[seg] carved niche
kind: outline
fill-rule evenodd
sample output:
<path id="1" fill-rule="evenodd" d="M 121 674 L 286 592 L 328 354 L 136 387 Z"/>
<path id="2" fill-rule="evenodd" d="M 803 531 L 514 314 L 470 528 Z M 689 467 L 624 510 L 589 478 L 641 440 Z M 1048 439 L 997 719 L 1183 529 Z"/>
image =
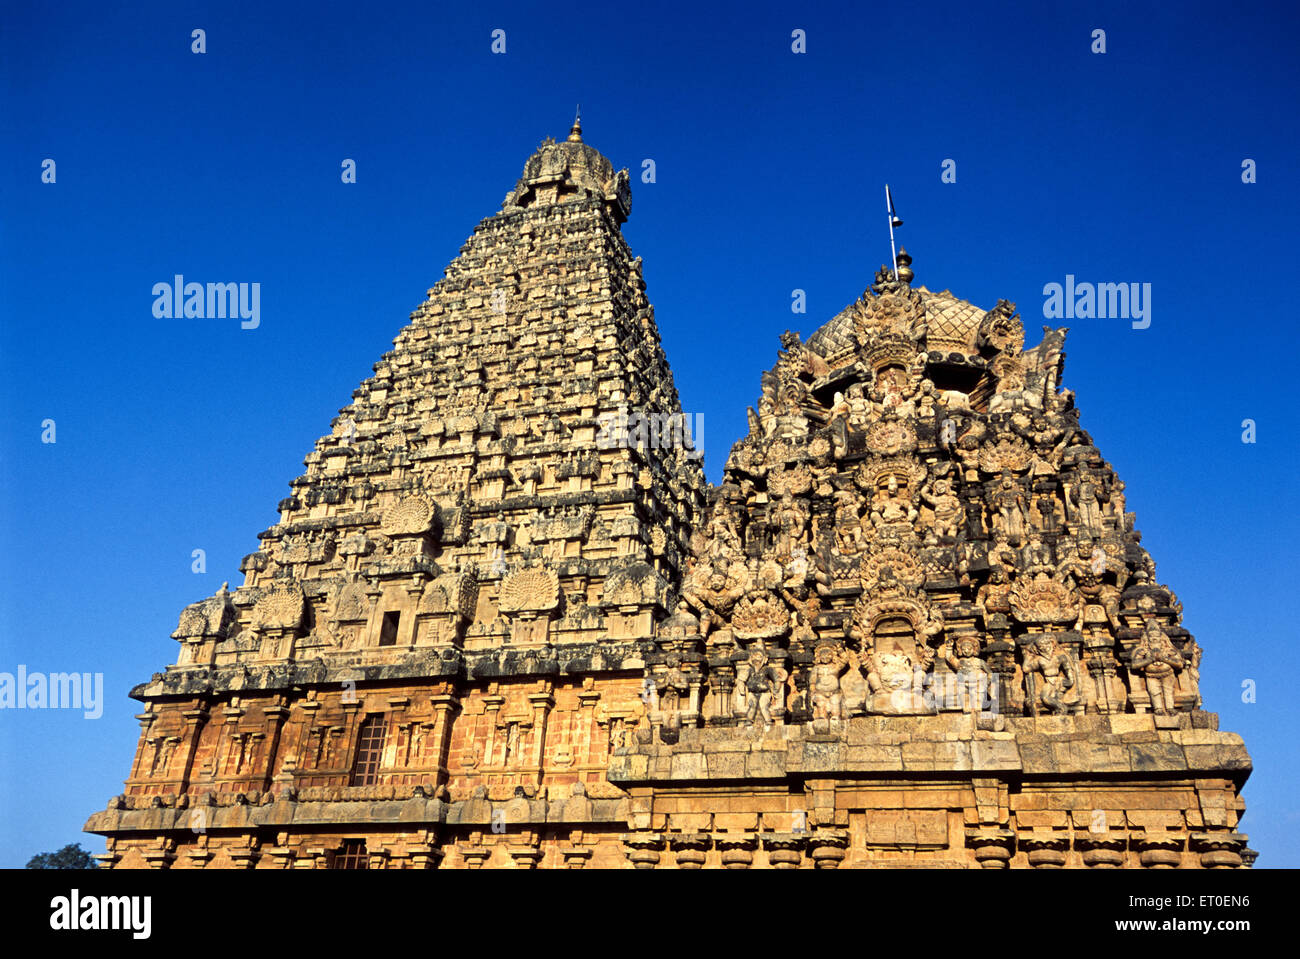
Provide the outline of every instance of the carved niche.
<path id="1" fill-rule="evenodd" d="M 510 622 L 512 643 L 526 645 L 546 644 L 550 619 L 556 614 L 559 603 L 559 583 L 557 575 L 551 570 L 543 567 L 526 567 L 508 573 L 501 582 L 498 609 Z"/>
<path id="2" fill-rule="evenodd" d="M 183 645 L 177 665 L 212 664 L 216 644 L 237 634 L 239 630 L 236 611 L 229 594 L 227 582 L 223 584 L 214 596 L 186 607 L 180 615 L 177 629 L 170 635 Z"/>
<path id="3" fill-rule="evenodd" d="M 270 659 L 291 658 L 293 651 L 293 640 L 303 634 L 306 605 L 302 588 L 295 582 L 279 583 L 264 591 L 254 605 L 251 628 L 261 637 L 261 657 Z"/>
<path id="4" fill-rule="evenodd" d="M 605 578 L 600 606 L 606 610 L 608 635 L 610 639 L 644 638 L 652 635 L 655 616 L 670 607 L 671 588 L 664 578 L 648 563 L 637 561 L 615 569 Z"/>
<path id="5" fill-rule="evenodd" d="M 398 556 L 407 556 L 426 552 L 436 531 L 438 512 L 437 504 L 423 494 L 411 494 L 400 497 L 397 502 L 384 511 L 379 532 L 393 539 L 393 553 Z"/>
<path id="6" fill-rule="evenodd" d="M 854 606 L 852 634 L 859 644 L 866 670 L 869 693 L 868 711 L 873 713 L 912 714 L 933 711 L 923 693 L 926 676 L 934 662 L 935 651 L 929 641 L 942 633 L 944 626 L 942 615 L 934 610 L 921 587 L 925 580 L 924 568 L 916 555 L 909 549 L 887 546 L 864 558 L 861 569 L 863 594 Z"/>
<path id="7" fill-rule="evenodd" d="M 416 645 L 459 643 L 463 638 L 466 626 L 473 618 L 478 596 L 478 584 L 474 577 L 464 572 L 454 572 L 439 576 L 425 586 L 417 608 Z"/>

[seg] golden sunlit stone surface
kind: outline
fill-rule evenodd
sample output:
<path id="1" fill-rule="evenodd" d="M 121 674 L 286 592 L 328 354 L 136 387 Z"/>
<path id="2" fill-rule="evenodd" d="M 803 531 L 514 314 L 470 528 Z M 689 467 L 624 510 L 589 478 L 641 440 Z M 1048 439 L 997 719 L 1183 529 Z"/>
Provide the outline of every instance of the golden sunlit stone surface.
<path id="1" fill-rule="evenodd" d="M 907 252 L 858 299 L 805 341 L 788 333 L 718 487 L 705 483 L 635 259 L 619 231 L 631 208 L 628 177 L 583 141 L 577 123 L 566 141 L 541 145 L 497 215 L 483 221 L 314 450 L 242 570 L 245 584 L 189 606 L 179 616 L 177 663 L 131 692 L 145 707 L 126 790 L 85 826 L 108 838 L 103 863 L 114 868 L 1243 867 L 1255 859 L 1238 827 L 1250 760 L 1241 741 L 1200 708 L 1200 652 L 1125 510 L 1123 485 L 1080 427 L 1072 393 L 1061 388 L 1065 331 L 1049 329 L 1030 350 L 1013 303 L 987 309 L 915 285 Z"/>

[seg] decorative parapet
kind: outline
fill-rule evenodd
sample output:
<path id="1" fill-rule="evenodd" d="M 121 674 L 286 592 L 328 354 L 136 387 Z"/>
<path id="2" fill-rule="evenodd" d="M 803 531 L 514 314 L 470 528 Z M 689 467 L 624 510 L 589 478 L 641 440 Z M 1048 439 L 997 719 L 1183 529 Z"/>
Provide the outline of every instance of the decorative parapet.
<path id="1" fill-rule="evenodd" d="M 1199 714 L 1188 714 L 1184 726 L 1172 729 L 1157 728 L 1152 716 L 1128 715 L 1019 718 L 1007 720 L 1001 731 L 984 730 L 968 713 L 924 717 L 857 717 L 837 722 L 831 734 L 819 733 L 814 725 L 774 726 L 767 728 L 730 727 L 680 728 L 676 742 L 638 742 L 609 759 L 609 781 L 625 787 L 640 783 L 778 780 L 826 775 L 898 773 L 916 777 L 949 774 L 1026 778 L 1067 775 L 1177 773 L 1190 778 L 1209 772 L 1240 774 L 1250 769 L 1249 758 L 1239 736 L 1192 726 Z M 1213 714 L 1201 714 L 1207 727 L 1214 719 Z"/>

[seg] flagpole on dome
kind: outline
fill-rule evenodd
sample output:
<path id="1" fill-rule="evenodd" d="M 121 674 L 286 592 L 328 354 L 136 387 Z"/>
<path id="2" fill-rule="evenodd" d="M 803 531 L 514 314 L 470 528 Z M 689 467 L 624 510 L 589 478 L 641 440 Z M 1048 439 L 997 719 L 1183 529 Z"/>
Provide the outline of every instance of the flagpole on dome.
<path id="1" fill-rule="evenodd" d="M 897 217 L 889 185 L 886 183 L 885 187 L 891 247 L 891 264 L 895 281 L 899 281 L 897 261 L 897 251 L 895 245 L 894 228 L 903 226 L 903 221 Z"/>

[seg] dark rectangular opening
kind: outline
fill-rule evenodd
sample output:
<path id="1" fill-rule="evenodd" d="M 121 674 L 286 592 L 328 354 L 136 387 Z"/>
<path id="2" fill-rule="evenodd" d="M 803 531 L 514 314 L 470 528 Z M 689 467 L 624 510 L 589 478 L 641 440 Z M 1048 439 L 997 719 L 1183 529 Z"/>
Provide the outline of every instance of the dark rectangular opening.
<path id="1" fill-rule="evenodd" d="M 400 611 L 384 612 L 379 643 L 380 646 L 392 646 L 396 644 L 400 617 Z"/>
<path id="2" fill-rule="evenodd" d="M 368 869 L 368 858 L 365 840 L 359 839 L 349 839 L 343 841 L 334 858 L 333 869 Z"/>
<path id="3" fill-rule="evenodd" d="M 386 729 L 386 718 L 381 714 L 367 716 L 358 730 L 356 750 L 351 780 L 351 786 L 375 785 L 378 780 L 378 772 L 383 753 Z"/>
<path id="4" fill-rule="evenodd" d="M 958 365 L 932 364 L 926 368 L 926 375 L 933 381 L 936 392 L 941 393 L 945 391 L 954 390 L 969 394 L 975 389 L 983 372 L 976 368 Z"/>

